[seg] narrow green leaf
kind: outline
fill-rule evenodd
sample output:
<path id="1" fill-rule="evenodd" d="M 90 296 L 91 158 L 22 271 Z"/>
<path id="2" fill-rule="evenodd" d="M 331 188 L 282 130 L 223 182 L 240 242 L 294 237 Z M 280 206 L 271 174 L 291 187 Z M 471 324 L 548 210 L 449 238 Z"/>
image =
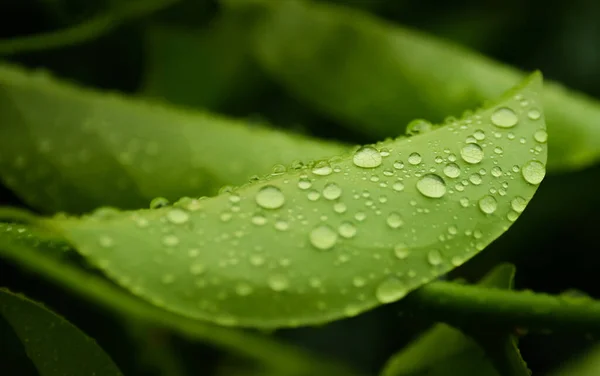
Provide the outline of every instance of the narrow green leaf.
<path id="1" fill-rule="evenodd" d="M 411 344 L 393 356 L 386 364 L 380 375 L 385 376 L 414 376 L 418 375 L 439 376 L 453 375 L 470 376 L 499 376 L 499 374 L 478 344 L 459 330 L 445 324 L 441 323 L 436 325 Z M 515 268 L 509 264 L 504 264 L 495 268 L 480 281 L 478 285 L 507 289 L 511 289 L 513 284 Z"/>
<path id="2" fill-rule="evenodd" d="M 147 207 L 149 201 L 156 196 L 163 196 L 171 200 L 190 195 L 215 194 L 221 185 L 245 183 L 252 173 L 268 173 L 276 162 L 288 164 L 299 158 L 312 158 L 333 155 L 347 149 L 339 145 L 318 141 L 205 113 L 188 112 L 154 103 L 138 101 L 112 94 L 102 94 L 63 83 L 39 73 L 32 73 L 3 64 L 0 69 L 0 177 L 4 183 L 29 204 L 45 211 L 85 212 L 104 205 L 126 208 Z"/>
<path id="3" fill-rule="evenodd" d="M 24 269 L 34 272 L 43 278 L 116 315 L 177 333 L 187 339 L 206 342 L 231 353 L 242 356 L 277 372 L 287 374 L 289 369 L 293 370 L 290 376 L 304 376 L 317 374 L 357 376 L 360 374 L 344 366 L 327 360 L 315 354 L 309 354 L 299 349 L 263 335 L 211 325 L 204 322 L 183 317 L 152 306 L 102 278 L 84 271 L 52 255 L 60 243 L 55 244 L 43 238 L 38 239 L 28 226 L 0 223 L 0 256 Z"/>
<path id="4" fill-rule="evenodd" d="M 21 295 L 14 294 L 4 289 L 0 289 L 0 314 L 9 324 L 22 342 L 28 356 L 32 361 L 41 376 L 86 375 L 122 375 L 110 358 L 98 345 L 95 341 L 87 336 L 76 327 L 61 317 L 39 304 L 32 301 Z"/>
<path id="5" fill-rule="evenodd" d="M 596 345 L 595 346 L 581 354 L 580 354 L 573 359 L 568 361 L 559 369 L 551 373 L 550 376 L 595 376 L 600 374 L 600 346 Z"/>
<path id="6" fill-rule="evenodd" d="M 495 104 L 428 132 L 359 148 L 354 152 L 284 173 L 277 173 L 216 197 L 198 200 L 184 199 L 173 207 L 74 218 L 60 217 L 48 220 L 80 252 L 113 279 L 137 295 L 171 311 L 221 324 L 270 328 L 315 324 L 355 315 L 378 305 L 398 300 L 410 291 L 463 263 L 508 229 L 532 197 L 545 174 L 546 145 L 537 141 L 535 135 L 546 131 L 540 105 L 541 75 L 535 74 Z M 534 111 L 539 115 L 533 120 L 527 115 Z"/>
<path id="7" fill-rule="evenodd" d="M 264 68 L 276 79 L 302 99 L 343 122 L 376 137 L 384 137 L 396 134 L 400 126 L 415 118 L 441 119 L 448 114 L 473 107 L 487 98 L 493 98 L 522 79 L 523 72 L 486 58 L 472 51 L 427 35 L 386 23 L 373 17 L 350 8 L 314 1 L 224 0 L 225 3 L 246 10 L 242 5 L 255 4 L 248 8 L 256 14 L 255 41 L 255 55 Z M 547 164 L 550 171 L 557 171 L 582 168 L 600 160 L 600 102 L 576 92 L 568 90 L 555 83 L 548 83 L 545 89 L 543 99 L 551 142 L 552 153 Z"/>

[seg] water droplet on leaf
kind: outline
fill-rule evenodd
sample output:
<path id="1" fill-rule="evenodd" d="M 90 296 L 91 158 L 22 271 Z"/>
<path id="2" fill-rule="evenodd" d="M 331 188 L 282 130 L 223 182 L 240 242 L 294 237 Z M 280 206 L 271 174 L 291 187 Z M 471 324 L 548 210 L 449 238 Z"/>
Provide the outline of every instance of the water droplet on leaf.
<path id="1" fill-rule="evenodd" d="M 434 198 L 439 198 L 445 195 L 446 191 L 446 186 L 444 180 L 436 174 L 426 174 L 418 181 L 416 186 L 420 193 L 427 197 Z"/>
<path id="2" fill-rule="evenodd" d="M 256 203 L 263 208 L 268 209 L 275 209 L 279 208 L 283 205 L 285 201 L 285 197 L 279 188 L 272 185 L 268 185 L 261 188 L 255 197 Z"/>

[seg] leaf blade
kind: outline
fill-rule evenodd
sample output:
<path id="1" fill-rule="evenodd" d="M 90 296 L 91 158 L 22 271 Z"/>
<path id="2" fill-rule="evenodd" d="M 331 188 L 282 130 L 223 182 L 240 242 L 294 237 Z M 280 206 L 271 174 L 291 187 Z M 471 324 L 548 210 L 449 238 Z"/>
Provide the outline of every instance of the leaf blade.
<path id="1" fill-rule="evenodd" d="M 204 200 L 184 200 L 174 207 L 116 214 L 110 217 L 56 218 L 46 222 L 58 229 L 84 256 L 127 289 L 159 306 L 186 316 L 228 325 L 272 328 L 320 323 L 354 315 L 378 305 L 396 301 L 412 290 L 463 263 L 508 229 L 533 195 L 544 173 L 534 167 L 546 162 L 546 144 L 537 144 L 532 134 L 544 129 L 543 115 L 533 121 L 526 116 L 528 108 L 519 108 L 520 95 L 534 108 L 540 108 L 541 75 L 537 74 L 506 95 L 495 105 L 479 111 L 474 115 L 409 139 L 399 139 L 364 148 L 307 169 L 274 175 L 231 192 Z M 499 111 L 504 114 L 508 107 L 515 109 L 515 128 L 494 127 L 491 120 Z M 441 173 L 453 164 L 460 169 L 468 187 L 453 173 Z M 527 140 L 522 143 L 510 136 L 511 131 Z M 527 178 L 531 171 L 536 172 L 534 180 Z M 462 209 L 461 217 L 453 214 Z"/>

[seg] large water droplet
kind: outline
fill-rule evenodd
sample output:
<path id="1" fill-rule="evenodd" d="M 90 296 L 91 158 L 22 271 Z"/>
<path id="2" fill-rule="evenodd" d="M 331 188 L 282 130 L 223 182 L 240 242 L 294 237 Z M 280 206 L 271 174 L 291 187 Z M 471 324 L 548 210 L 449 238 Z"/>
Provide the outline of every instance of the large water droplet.
<path id="1" fill-rule="evenodd" d="M 388 216 L 386 220 L 387 223 L 390 228 L 395 229 L 396 229 L 400 227 L 404 224 L 404 221 L 398 212 L 393 212 L 388 215 Z"/>
<path id="2" fill-rule="evenodd" d="M 285 201 L 285 197 L 279 188 L 271 185 L 268 185 L 261 188 L 255 197 L 256 203 L 263 208 L 268 209 L 275 209 L 279 208 L 283 205 Z"/>
<path id="3" fill-rule="evenodd" d="M 486 195 L 481 198 L 478 202 L 479 207 L 482 212 L 486 214 L 491 214 L 495 212 L 497 208 L 497 203 L 496 199 L 492 196 L 490 195 Z"/>
<path id="4" fill-rule="evenodd" d="M 341 236 L 345 238 L 352 238 L 356 235 L 357 231 L 357 230 L 356 226 L 351 222 L 347 221 L 346 222 L 342 222 L 338 228 L 338 231 Z"/>
<path id="5" fill-rule="evenodd" d="M 289 281 L 288 279 L 285 275 L 281 274 L 275 274 L 271 276 L 270 276 L 268 280 L 268 284 L 271 289 L 275 291 L 281 291 L 286 290 L 289 286 Z"/>
<path id="6" fill-rule="evenodd" d="M 321 225 L 314 228 L 309 234 L 309 239 L 311 244 L 316 248 L 322 250 L 327 250 L 332 248 L 336 244 L 338 235 L 330 226 L 326 225 Z"/>
<path id="7" fill-rule="evenodd" d="M 514 211 L 518 213 L 522 213 L 526 207 L 527 203 L 526 199 L 520 196 L 515 196 L 511 202 L 511 207 Z"/>
<path id="8" fill-rule="evenodd" d="M 326 185 L 325 186 L 322 192 L 323 197 L 328 200 L 334 200 L 340 197 L 342 193 L 342 189 L 335 183 L 330 183 Z"/>
<path id="9" fill-rule="evenodd" d="M 394 248 L 394 254 L 398 259 L 403 260 L 407 258 L 409 256 L 410 252 L 407 245 L 403 243 L 398 243 Z"/>
<path id="10" fill-rule="evenodd" d="M 376 290 L 376 297 L 379 302 L 384 303 L 390 303 L 400 299 L 405 296 L 407 292 L 407 288 L 400 280 L 395 277 L 389 277 L 379 284 Z"/>
<path id="11" fill-rule="evenodd" d="M 450 178 L 457 178 L 461 173 L 460 167 L 456 164 L 454 163 L 450 163 L 445 166 L 443 171 L 446 176 Z"/>
<path id="12" fill-rule="evenodd" d="M 547 141 L 548 135 L 546 131 L 544 130 L 539 130 L 534 133 L 534 138 L 537 142 L 542 143 L 546 143 Z"/>
<path id="13" fill-rule="evenodd" d="M 186 223 L 189 219 L 189 214 L 185 211 L 181 209 L 176 208 L 169 210 L 169 211 L 166 216 L 169 222 L 173 223 L 174 224 L 182 224 Z"/>
<path id="14" fill-rule="evenodd" d="M 439 250 L 430 250 L 427 255 L 427 259 L 430 265 L 435 266 L 439 265 L 442 261 L 442 256 Z"/>
<path id="15" fill-rule="evenodd" d="M 544 179 L 546 171 L 545 169 L 545 165 L 539 161 L 531 160 L 524 165 L 521 170 L 522 175 L 525 180 L 529 183 L 535 185 L 539 184 Z"/>
<path id="16" fill-rule="evenodd" d="M 414 152 L 409 155 L 408 160 L 409 164 L 413 165 L 417 165 L 421 163 L 422 162 L 422 158 L 420 154 L 416 152 Z"/>
<path id="17" fill-rule="evenodd" d="M 353 157 L 353 162 L 356 166 L 364 168 L 374 168 L 380 166 L 382 162 L 382 157 L 379 151 L 373 147 L 369 146 L 365 146 L 358 149 L 355 153 Z"/>
<path id="18" fill-rule="evenodd" d="M 460 152 L 462 159 L 466 162 L 472 164 L 480 163 L 484 156 L 484 152 L 480 145 L 476 143 L 469 143 L 462 148 Z"/>
<path id="19" fill-rule="evenodd" d="M 506 107 L 502 107 L 494 111 L 491 116 L 491 120 L 494 125 L 501 128 L 510 128 L 515 126 L 518 122 L 518 117 L 516 113 L 511 109 Z"/>
<path id="20" fill-rule="evenodd" d="M 416 186 L 420 193 L 427 197 L 434 198 L 439 198 L 443 196 L 446 192 L 446 186 L 444 180 L 436 174 L 426 174 L 417 182 Z"/>

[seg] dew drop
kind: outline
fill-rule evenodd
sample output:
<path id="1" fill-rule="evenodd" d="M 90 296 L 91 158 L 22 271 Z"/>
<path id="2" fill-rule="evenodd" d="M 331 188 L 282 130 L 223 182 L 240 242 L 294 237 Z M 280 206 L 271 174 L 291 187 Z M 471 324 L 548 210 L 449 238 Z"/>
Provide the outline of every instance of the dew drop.
<path id="1" fill-rule="evenodd" d="M 347 211 L 347 207 L 344 203 L 340 202 L 334 204 L 333 209 L 336 213 L 341 214 Z"/>
<path id="2" fill-rule="evenodd" d="M 99 243 L 101 247 L 105 248 L 109 248 L 113 246 L 114 245 L 114 241 L 111 237 L 107 236 L 101 236 L 99 239 Z"/>
<path id="3" fill-rule="evenodd" d="M 497 203 L 496 199 L 492 196 L 490 195 L 486 195 L 481 198 L 478 202 L 479 207 L 482 212 L 486 214 L 491 214 L 495 212 L 497 208 Z"/>
<path id="4" fill-rule="evenodd" d="M 263 208 L 268 209 L 275 209 L 279 208 L 283 205 L 285 201 L 285 197 L 279 188 L 272 185 L 268 185 L 261 188 L 255 197 L 256 203 Z"/>
<path id="5" fill-rule="evenodd" d="M 338 231 L 341 236 L 345 238 L 352 238 L 356 235 L 357 231 L 357 230 L 356 226 L 351 222 L 347 221 L 346 222 L 342 222 L 338 228 Z"/>
<path id="6" fill-rule="evenodd" d="M 466 162 L 472 164 L 480 163 L 484 156 L 484 152 L 480 145 L 476 143 L 469 143 L 462 148 L 460 152 L 462 159 Z"/>
<path id="7" fill-rule="evenodd" d="M 434 198 L 439 198 L 445 195 L 446 191 L 446 186 L 444 180 L 439 176 L 435 174 L 426 174 L 417 182 L 416 186 L 420 193 L 427 197 Z"/>
<path id="8" fill-rule="evenodd" d="M 320 161 L 316 163 L 316 164 L 311 171 L 312 171 L 313 174 L 320 176 L 327 176 L 331 174 L 333 170 L 332 169 L 330 165 L 327 161 Z"/>
<path id="9" fill-rule="evenodd" d="M 506 107 L 502 107 L 494 111 L 491 116 L 491 120 L 494 125 L 501 128 L 511 128 L 515 126 L 518 122 L 518 118 L 515 112 L 511 109 Z"/>
<path id="10" fill-rule="evenodd" d="M 394 252 L 395 257 L 401 260 L 405 259 L 409 256 L 410 252 L 407 245 L 403 243 L 399 243 L 395 245 L 393 250 Z"/>
<path id="11" fill-rule="evenodd" d="M 265 216 L 258 214 L 252 217 L 251 221 L 254 225 L 261 226 L 267 223 L 267 219 Z"/>
<path id="12" fill-rule="evenodd" d="M 470 204 L 470 202 L 468 198 L 464 197 L 459 200 L 460 205 L 464 208 L 468 207 Z"/>
<path id="13" fill-rule="evenodd" d="M 476 140 L 481 141 L 485 139 L 485 133 L 481 130 L 476 130 L 473 135 L 473 136 Z"/>
<path id="14" fill-rule="evenodd" d="M 461 173 L 460 167 L 457 164 L 453 163 L 449 163 L 444 167 L 443 171 L 446 176 L 450 178 L 457 178 Z"/>
<path id="15" fill-rule="evenodd" d="M 332 248 L 336 244 L 338 236 L 336 232 L 328 225 L 321 225 L 314 228 L 309 234 L 309 239 L 311 244 L 316 248 L 322 250 L 327 250 Z"/>
<path id="16" fill-rule="evenodd" d="M 534 133 L 534 138 L 537 142 L 542 143 L 546 143 L 547 141 L 548 136 L 546 131 L 544 130 L 539 130 Z"/>
<path id="17" fill-rule="evenodd" d="M 493 168 L 492 166 L 491 172 L 492 176 L 497 177 L 501 177 L 502 175 L 502 169 L 498 166 L 494 166 Z"/>
<path id="18" fill-rule="evenodd" d="M 435 266 L 440 265 L 442 261 L 442 256 L 439 250 L 432 250 L 428 252 L 427 257 L 427 261 L 428 261 L 430 265 Z"/>
<path id="19" fill-rule="evenodd" d="M 541 183 L 545 176 L 546 171 L 544 164 L 538 161 L 532 160 L 523 165 L 521 171 L 522 175 L 525 180 L 529 183 L 535 185 Z"/>
<path id="20" fill-rule="evenodd" d="M 173 247 L 174 246 L 178 245 L 180 241 L 178 237 L 174 235 L 167 235 L 163 237 L 162 241 L 165 246 Z"/>
<path id="21" fill-rule="evenodd" d="M 274 227 L 276 230 L 283 231 L 287 231 L 289 228 L 289 224 L 287 221 L 283 220 L 280 219 L 275 222 Z"/>
<path id="22" fill-rule="evenodd" d="M 312 185 L 312 184 L 309 179 L 305 178 L 300 178 L 298 182 L 298 188 L 302 190 L 304 190 L 309 189 Z"/>
<path id="23" fill-rule="evenodd" d="M 422 162 L 422 158 L 420 154 L 416 152 L 414 152 L 410 154 L 408 158 L 408 162 L 412 165 L 418 165 Z"/>
<path id="24" fill-rule="evenodd" d="M 390 228 L 395 229 L 396 229 L 400 227 L 404 224 L 404 221 L 398 212 L 393 212 L 388 215 L 388 216 L 386 220 L 387 223 Z"/>
<path id="25" fill-rule="evenodd" d="M 541 117 L 541 113 L 539 110 L 535 109 L 532 109 L 528 111 L 528 117 L 532 120 L 537 120 Z"/>
<path id="26" fill-rule="evenodd" d="M 169 200 L 163 197 L 157 197 L 153 199 L 152 199 L 150 203 L 150 209 L 157 209 L 165 207 L 169 205 Z"/>
<path id="27" fill-rule="evenodd" d="M 474 173 L 469 176 L 469 180 L 472 184 L 476 185 L 480 185 L 482 183 L 482 179 L 480 175 L 478 173 Z"/>
<path id="28" fill-rule="evenodd" d="M 190 273 L 195 276 L 198 276 L 204 273 L 206 269 L 204 265 L 200 263 L 192 263 L 194 264 L 190 265 Z"/>
<path id="29" fill-rule="evenodd" d="M 270 276 L 268 280 L 268 284 L 271 289 L 278 292 L 286 290 L 289 286 L 289 281 L 287 277 L 285 275 L 281 274 L 275 274 L 271 276 Z"/>
<path id="30" fill-rule="evenodd" d="M 524 210 L 527 204 L 527 200 L 524 198 L 520 196 L 515 196 L 511 202 L 511 207 L 514 211 L 518 213 L 522 213 Z"/>
<path id="31" fill-rule="evenodd" d="M 422 119 L 415 119 L 408 124 L 406 130 L 406 134 L 412 136 L 428 132 L 432 130 L 433 129 L 433 125 L 429 121 Z"/>
<path id="32" fill-rule="evenodd" d="M 374 168 L 380 166 L 382 162 L 382 157 L 379 151 L 373 147 L 369 146 L 363 146 L 357 150 L 354 154 L 353 159 L 353 163 L 357 166 L 363 168 Z"/>
<path id="33" fill-rule="evenodd" d="M 376 289 L 376 297 L 379 302 L 384 304 L 393 302 L 398 300 L 405 296 L 407 292 L 407 288 L 400 280 L 395 277 L 389 277 L 379 284 Z"/>
<path id="34" fill-rule="evenodd" d="M 166 216 L 168 221 L 174 224 L 182 224 L 186 223 L 189 219 L 189 214 L 183 210 L 181 209 L 176 208 L 169 210 L 169 211 Z"/>
<path id="35" fill-rule="evenodd" d="M 397 182 L 393 184 L 392 187 L 394 191 L 399 192 L 403 191 L 405 187 L 403 183 L 401 182 Z"/>
<path id="36" fill-rule="evenodd" d="M 328 200 L 335 200 L 340 197 L 342 193 L 342 189 L 335 183 L 330 183 L 326 185 L 325 186 L 322 192 L 323 197 Z"/>

